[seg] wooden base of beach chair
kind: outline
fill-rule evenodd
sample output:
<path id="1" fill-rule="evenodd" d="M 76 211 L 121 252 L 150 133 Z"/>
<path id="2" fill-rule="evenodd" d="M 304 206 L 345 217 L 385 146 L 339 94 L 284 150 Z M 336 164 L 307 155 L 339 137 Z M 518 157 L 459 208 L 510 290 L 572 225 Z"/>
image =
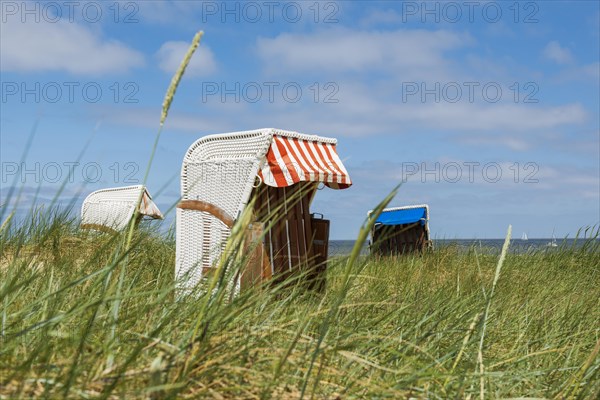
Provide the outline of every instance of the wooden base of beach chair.
<path id="1" fill-rule="evenodd" d="M 323 215 L 319 218 L 315 218 L 314 213 L 311 219 L 311 223 L 313 230 L 313 240 L 312 242 L 314 258 L 313 266 L 308 275 L 308 287 L 320 292 L 324 290 L 326 286 L 326 277 L 328 254 L 329 240 L 330 220 L 323 219 Z"/>
<path id="2" fill-rule="evenodd" d="M 344 189 L 351 186 L 351 180 L 336 150 L 336 139 L 271 128 L 209 135 L 199 139 L 190 146 L 184 157 L 181 170 L 181 196 L 184 201 L 199 199 L 207 200 L 220 208 L 216 210 L 210 205 L 203 205 L 200 212 L 189 209 L 177 208 L 177 229 L 175 274 L 178 287 L 189 290 L 197 286 L 202 278 L 202 267 L 209 267 L 217 263 L 231 234 L 230 224 L 215 216 L 225 209 L 233 219 L 242 214 L 250 203 L 254 205 L 258 223 L 262 223 L 265 230 L 264 249 L 251 251 L 252 267 L 242 275 L 242 286 L 253 285 L 260 275 L 260 280 L 270 279 L 274 283 L 284 281 L 289 277 L 299 277 L 304 281 L 309 272 L 321 276 L 326 266 L 326 239 L 314 236 L 309 206 L 318 186 L 323 185 L 333 189 Z M 267 263 L 270 267 L 270 275 L 265 271 Z M 320 266 L 314 272 L 310 269 L 316 265 Z"/>
<path id="3" fill-rule="evenodd" d="M 316 184 L 299 184 L 288 187 L 280 188 L 263 186 L 255 191 L 255 213 L 264 226 L 271 226 L 270 231 L 266 233 L 264 242 L 265 250 L 269 256 L 272 270 L 272 277 L 275 284 L 288 280 L 294 282 L 293 278 L 301 276 L 303 281 L 309 289 L 323 290 L 325 286 L 325 275 L 327 263 L 329 232 L 329 221 L 322 218 L 316 218 L 310 212 L 310 202 L 316 191 Z"/>
<path id="4" fill-rule="evenodd" d="M 260 284 L 271 279 L 272 275 L 270 261 L 265 249 L 263 241 L 263 235 L 264 229 L 262 223 L 254 222 L 247 228 L 243 253 L 249 255 L 244 269 L 240 278 L 240 289 L 244 290 Z"/>
<path id="5" fill-rule="evenodd" d="M 283 188 L 263 187 L 256 194 L 256 221 L 249 226 L 245 234 L 243 254 L 246 258 L 245 265 L 240 277 L 240 289 L 244 290 L 271 280 L 276 284 L 303 273 L 308 288 L 321 291 L 325 288 L 330 222 L 322 217 L 317 218 L 310 214 L 309 209 L 310 199 L 316 189 L 315 185 L 306 186 L 298 185 L 294 187 Z M 179 203 L 177 207 L 184 210 L 191 210 L 208 213 L 218 219 L 231 229 L 235 221 L 222 209 L 212 204 L 196 200 L 184 200 Z M 214 268 L 204 266 L 201 275 L 205 277 L 213 273 Z M 264 234 L 265 225 L 272 228 Z M 279 209 L 283 212 L 274 211 Z"/>
<path id="6" fill-rule="evenodd" d="M 247 256 L 244 269 L 241 274 L 240 279 L 240 289 L 244 290 L 261 283 L 271 278 L 272 274 L 269 259 L 262 241 L 263 231 L 263 227 L 261 223 L 257 222 L 250 224 L 245 235 L 244 244 L 242 255 Z M 236 221 L 218 206 L 203 201 L 193 200 L 183 200 L 176 207 L 185 210 L 192 210 L 202 212 L 206 212 L 218 219 L 230 229 L 231 229 Z M 207 278 L 216 270 L 214 267 L 202 267 L 202 277 Z"/>
<path id="7" fill-rule="evenodd" d="M 378 226 L 373 229 L 372 238 L 373 238 L 372 253 L 380 255 L 393 255 L 424 251 L 429 245 L 427 238 L 427 234 L 424 226 L 418 223 L 387 226 Z"/>

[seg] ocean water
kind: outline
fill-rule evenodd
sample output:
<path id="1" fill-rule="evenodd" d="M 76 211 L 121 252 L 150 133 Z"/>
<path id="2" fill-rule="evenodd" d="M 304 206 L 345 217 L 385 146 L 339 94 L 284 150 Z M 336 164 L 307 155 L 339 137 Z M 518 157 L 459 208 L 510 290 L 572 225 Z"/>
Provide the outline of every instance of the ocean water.
<path id="1" fill-rule="evenodd" d="M 545 239 L 530 239 L 525 241 L 520 239 L 513 239 L 510 244 L 509 251 L 516 253 L 522 253 L 536 251 L 555 251 L 561 248 L 576 246 L 578 247 L 584 245 L 584 240 L 580 239 L 555 239 L 557 247 L 551 247 L 547 245 L 553 240 L 549 238 Z M 500 252 L 505 239 L 433 239 L 434 248 L 439 248 L 447 246 L 453 246 L 466 251 L 474 246 L 482 252 L 492 252 L 490 253 Z M 355 241 L 351 240 L 331 240 L 329 244 L 329 256 L 340 256 L 349 255 L 354 246 Z M 362 245 L 361 254 L 368 255 L 368 245 Z"/>

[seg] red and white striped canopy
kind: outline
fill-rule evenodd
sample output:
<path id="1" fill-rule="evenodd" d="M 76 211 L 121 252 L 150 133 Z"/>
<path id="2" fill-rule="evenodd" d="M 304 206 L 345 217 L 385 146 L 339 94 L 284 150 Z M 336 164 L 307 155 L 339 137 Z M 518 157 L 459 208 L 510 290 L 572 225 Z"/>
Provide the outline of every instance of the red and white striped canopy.
<path id="1" fill-rule="evenodd" d="M 302 181 L 322 182 L 329 187 L 336 189 L 344 189 L 350 187 L 352 182 L 345 168 L 336 151 L 335 144 L 326 141 L 310 140 L 274 135 L 269 149 L 266 155 L 266 160 L 258 174 L 266 184 L 275 187 L 286 187 Z"/>

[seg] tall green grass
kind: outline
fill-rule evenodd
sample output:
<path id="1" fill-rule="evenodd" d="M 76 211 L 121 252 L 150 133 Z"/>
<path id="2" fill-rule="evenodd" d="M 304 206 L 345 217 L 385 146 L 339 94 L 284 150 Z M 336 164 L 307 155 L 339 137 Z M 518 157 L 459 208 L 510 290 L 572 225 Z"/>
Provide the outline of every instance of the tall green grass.
<path id="1" fill-rule="evenodd" d="M 283 284 L 229 297 L 228 279 L 216 280 L 211 291 L 203 290 L 177 300 L 174 285 L 174 241 L 172 233 L 161 233 L 147 225 L 134 233 L 124 276 L 112 273 L 120 260 L 114 257 L 126 234 L 107 235 L 81 231 L 66 212 L 45 212 L 20 225 L 10 222 L 1 235 L 0 299 L 1 325 L 0 368 L 0 395 L 4 397 L 137 398 L 223 397 L 228 398 L 400 398 L 404 397 L 453 398 L 483 397 L 596 398 L 600 390 L 600 362 L 598 351 L 600 336 L 600 250 L 597 240 L 588 239 L 588 246 L 522 254 L 508 254 L 499 272 L 497 256 L 471 248 L 468 252 L 446 246 L 424 254 L 379 259 L 339 257 L 329 261 L 326 293 L 308 292 L 302 284 Z M 236 260 L 226 264 L 225 278 L 234 273 Z M 112 307 L 118 298 L 121 310 L 115 323 Z M 107 369 L 107 356 L 113 356 L 113 365 Z"/>
<path id="2" fill-rule="evenodd" d="M 12 187 L 5 205 L 0 207 L 0 398 L 307 398 L 473 398 L 477 397 L 596 398 L 600 395 L 600 249 L 596 233 L 581 246 L 537 253 L 493 255 L 473 248 L 466 252 L 448 246 L 418 255 L 376 259 L 358 255 L 372 220 L 365 222 L 352 255 L 329 260 L 326 293 L 309 292 L 300 277 L 233 296 L 231 281 L 247 261 L 242 250 L 244 230 L 250 215 L 240 216 L 219 266 L 219 272 L 193 293 L 177 293 L 174 278 L 175 253 L 174 232 L 161 233 L 151 225 L 111 235 L 80 230 L 70 212 L 56 208 L 32 209 L 26 221 L 16 221 L 8 207 L 12 199 Z M 151 158 L 154 153 L 178 83 L 200 38 L 199 32 L 168 90 Z M 384 207 L 391 195 L 377 209 Z"/>

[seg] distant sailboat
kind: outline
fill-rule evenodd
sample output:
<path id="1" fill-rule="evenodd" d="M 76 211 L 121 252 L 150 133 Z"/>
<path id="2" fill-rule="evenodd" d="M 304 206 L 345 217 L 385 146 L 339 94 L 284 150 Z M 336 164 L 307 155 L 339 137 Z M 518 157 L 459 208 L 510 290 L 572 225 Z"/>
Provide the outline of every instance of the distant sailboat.
<path id="1" fill-rule="evenodd" d="M 528 239 L 527 235 L 524 231 L 521 237 L 522 242 L 523 241 L 527 241 Z"/>
<path id="2" fill-rule="evenodd" d="M 546 246 L 549 247 L 558 247 L 558 245 L 556 241 L 556 237 L 555 236 L 553 232 L 552 239 L 550 242 L 548 242 Z"/>

